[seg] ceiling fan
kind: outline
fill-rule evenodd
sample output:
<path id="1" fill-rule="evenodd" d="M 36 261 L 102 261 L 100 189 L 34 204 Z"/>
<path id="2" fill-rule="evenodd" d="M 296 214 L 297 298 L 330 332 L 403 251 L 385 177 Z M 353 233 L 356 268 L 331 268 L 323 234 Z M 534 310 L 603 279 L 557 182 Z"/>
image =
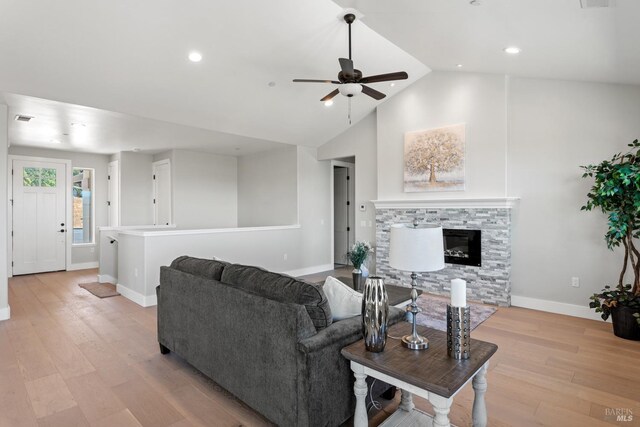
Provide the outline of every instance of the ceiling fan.
<path id="1" fill-rule="evenodd" d="M 340 85 L 334 90 L 321 99 L 322 103 L 329 101 L 339 93 L 348 97 L 353 97 L 361 92 L 377 100 L 382 99 L 387 95 L 363 84 L 408 79 L 408 74 L 403 71 L 364 77 L 361 71 L 354 68 L 352 59 L 351 38 L 351 24 L 355 21 L 356 17 L 354 13 L 346 13 L 343 18 L 348 25 L 348 46 L 349 58 L 339 58 L 341 70 L 338 74 L 338 80 L 293 79 L 293 82 L 320 83 L 326 83 Z"/>

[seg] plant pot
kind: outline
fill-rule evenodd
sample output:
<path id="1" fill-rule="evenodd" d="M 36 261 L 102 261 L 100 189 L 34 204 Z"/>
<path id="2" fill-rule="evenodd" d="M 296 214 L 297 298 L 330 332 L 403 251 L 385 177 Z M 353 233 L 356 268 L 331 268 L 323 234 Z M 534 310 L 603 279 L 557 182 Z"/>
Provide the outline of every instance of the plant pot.
<path id="1" fill-rule="evenodd" d="M 613 326 L 614 334 L 621 338 L 631 340 L 640 340 L 640 326 L 633 314 L 640 311 L 638 308 L 633 308 L 623 306 L 619 307 L 615 307 L 611 309 L 611 315 Z"/>
<path id="2" fill-rule="evenodd" d="M 364 284 L 364 280 L 366 280 L 362 277 L 362 273 L 360 269 L 355 269 L 352 271 L 353 289 L 359 292 L 363 291 Z"/>

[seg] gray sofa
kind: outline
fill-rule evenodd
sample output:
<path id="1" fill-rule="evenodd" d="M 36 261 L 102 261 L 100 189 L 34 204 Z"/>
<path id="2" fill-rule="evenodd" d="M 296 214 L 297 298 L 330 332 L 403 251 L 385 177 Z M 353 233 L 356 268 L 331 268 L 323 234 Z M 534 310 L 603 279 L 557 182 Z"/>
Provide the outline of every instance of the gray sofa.
<path id="1" fill-rule="evenodd" d="M 177 258 L 169 267 L 162 267 L 157 294 L 158 339 L 162 353 L 173 351 L 210 378 L 270 420 L 281 426 L 338 426 L 354 414 L 353 377 L 348 362 L 340 354 L 341 348 L 362 338 L 360 316 L 334 323 L 322 287 L 255 267 L 186 257 Z M 391 324 L 401 320 L 404 311 L 390 306 Z"/>

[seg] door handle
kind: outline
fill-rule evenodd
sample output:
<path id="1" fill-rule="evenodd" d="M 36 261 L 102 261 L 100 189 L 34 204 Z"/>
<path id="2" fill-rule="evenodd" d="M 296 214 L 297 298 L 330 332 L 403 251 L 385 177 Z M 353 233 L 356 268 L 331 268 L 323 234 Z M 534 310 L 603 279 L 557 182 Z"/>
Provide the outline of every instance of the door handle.
<path id="1" fill-rule="evenodd" d="M 67 230 L 63 229 L 60 229 L 59 232 L 61 233 L 63 233 Z"/>

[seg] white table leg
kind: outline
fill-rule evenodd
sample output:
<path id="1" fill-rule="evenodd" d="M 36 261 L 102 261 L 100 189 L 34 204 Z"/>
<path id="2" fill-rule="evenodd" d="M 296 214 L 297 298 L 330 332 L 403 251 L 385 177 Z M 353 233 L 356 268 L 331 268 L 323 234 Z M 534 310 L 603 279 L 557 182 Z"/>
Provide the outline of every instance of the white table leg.
<path id="1" fill-rule="evenodd" d="M 429 401 L 432 405 L 435 413 L 435 416 L 433 421 L 433 425 L 437 427 L 451 427 L 450 421 L 448 416 L 453 400 L 452 398 L 446 398 L 430 393 L 429 397 Z"/>
<path id="2" fill-rule="evenodd" d="M 415 407 L 415 406 L 412 399 L 412 393 L 409 392 L 403 389 L 401 391 L 401 401 L 399 407 L 401 409 L 408 412 L 412 411 Z"/>
<path id="3" fill-rule="evenodd" d="M 486 373 L 487 371 L 489 362 L 487 361 L 474 377 L 472 381 L 475 396 L 474 399 L 472 415 L 474 427 L 487 427 L 487 414 L 484 396 L 487 389 Z"/>
<path id="4" fill-rule="evenodd" d="M 366 407 L 366 398 L 368 390 L 366 382 L 367 375 L 364 373 L 364 369 L 361 365 L 351 362 L 351 368 L 354 373 L 355 378 L 354 391 L 356 399 L 356 408 L 354 418 L 354 427 L 368 427 L 368 419 Z"/>

